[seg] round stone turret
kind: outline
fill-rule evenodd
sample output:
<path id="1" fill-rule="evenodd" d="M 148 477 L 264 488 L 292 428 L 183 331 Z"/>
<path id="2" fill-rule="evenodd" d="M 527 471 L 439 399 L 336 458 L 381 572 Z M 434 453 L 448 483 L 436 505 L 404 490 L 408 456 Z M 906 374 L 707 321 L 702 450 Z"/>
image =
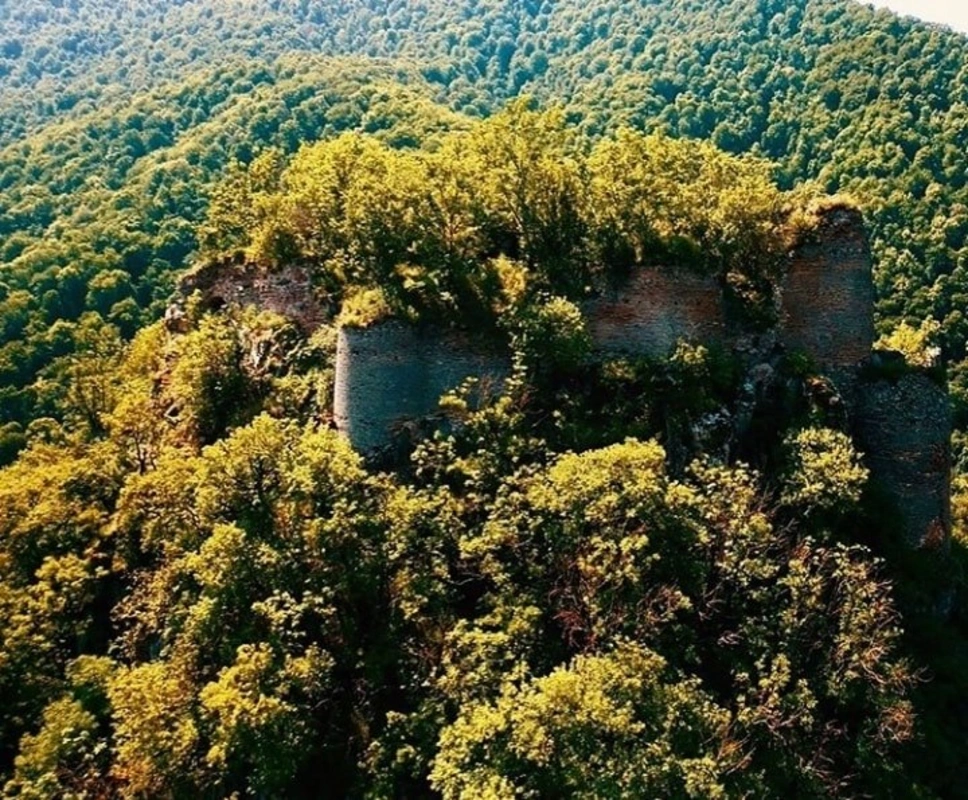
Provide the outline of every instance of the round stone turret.
<path id="1" fill-rule="evenodd" d="M 437 328 L 431 330 L 419 328 L 397 321 L 388 321 L 365 328 L 344 327 L 340 330 L 337 343 L 334 410 L 336 426 L 359 452 L 374 453 L 387 446 L 411 424 L 437 412 L 440 397 L 459 386 L 469 376 L 499 388 L 509 373 L 510 359 L 506 353 L 473 340 L 467 333 Z"/>

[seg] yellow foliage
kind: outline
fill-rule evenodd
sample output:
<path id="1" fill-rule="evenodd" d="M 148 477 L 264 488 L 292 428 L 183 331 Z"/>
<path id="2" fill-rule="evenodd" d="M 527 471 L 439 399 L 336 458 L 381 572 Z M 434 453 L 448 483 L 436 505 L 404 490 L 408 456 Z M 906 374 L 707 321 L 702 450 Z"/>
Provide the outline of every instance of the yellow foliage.
<path id="1" fill-rule="evenodd" d="M 341 311 L 336 321 L 337 326 L 355 328 L 366 328 L 385 320 L 392 315 L 392 310 L 386 299 L 385 293 L 379 288 L 358 289 L 347 295 L 343 303 Z"/>
<path id="2" fill-rule="evenodd" d="M 903 354 L 908 364 L 915 367 L 928 368 L 935 366 L 940 356 L 940 348 L 934 345 L 941 329 L 940 323 L 932 319 L 924 319 L 917 329 L 904 321 L 890 333 L 882 336 L 874 345 L 875 349 L 894 351 Z"/>
<path id="3" fill-rule="evenodd" d="M 116 758 L 113 773 L 122 783 L 122 793 L 124 797 L 161 796 L 175 793 L 181 780 L 197 773 L 198 747 L 200 737 L 193 711 L 195 700 L 193 687 L 189 679 L 166 662 L 153 662 L 119 671 L 110 683 L 109 696 L 114 715 L 114 725 Z"/>
<path id="4" fill-rule="evenodd" d="M 858 502 L 870 472 L 863 465 L 849 437 L 841 432 L 823 428 L 807 428 L 797 433 L 788 440 L 788 446 L 791 450 L 793 465 L 783 496 L 785 502 L 802 507 L 808 513 L 815 510 L 845 510 Z"/>
<path id="5" fill-rule="evenodd" d="M 659 797 L 724 798 L 723 775 L 733 764 L 717 760 L 718 742 L 725 734 L 730 716 L 703 694 L 694 681 L 664 682 L 665 661 L 639 645 L 623 644 L 607 655 L 581 656 L 547 675 L 505 685 L 494 702 L 473 702 L 463 706 L 456 721 L 444 729 L 430 776 L 431 785 L 447 800 L 451 798 L 530 796 L 549 784 L 568 797 Z"/>

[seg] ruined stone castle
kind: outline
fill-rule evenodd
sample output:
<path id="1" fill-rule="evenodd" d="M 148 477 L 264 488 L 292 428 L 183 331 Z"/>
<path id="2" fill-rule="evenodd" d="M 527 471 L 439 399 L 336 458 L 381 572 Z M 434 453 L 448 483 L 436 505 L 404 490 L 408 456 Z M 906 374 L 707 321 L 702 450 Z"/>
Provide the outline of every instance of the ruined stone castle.
<path id="1" fill-rule="evenodd" d="M 733 318 L 719 278 L 689 271 L 656 267 L 638 269 L 625 284 L 586 302 L 582 310 L 596 351 L 603 356 L 623 354 L 663 357 L 669 355 L 679 340 L 717 345 L 740 355 L 750 368 L 770 369 L 757 362 L 763 352 L 804 352 L 835 383 L 852 433 L 875 482 L 895 503 L 905 537 L 914 547 L 945 547 L 950 532 L 950 412 L 946 391 L 926 375 L 908 369 L 886 377 L 871 367 L 874 338 L 871 260 L 866 230 L 859 211 L 837 206 L 824 213 L 816 230 L 790 253 L 778 291 L 778 321 L 772 330 L 752 334 Z M 434 415 L 441 395 L 457 387 L 468 376 L 498 384 L 510 373 L 510 355 L 494 345 L 476 341 L 471 333 L 452 330 L 416 328 L 396 320 L 361 329 L 341 328 L 337 343 L 334 422 L 360 452 L 371 453 L 387 445 L 404 425 Z M 228 271 L 204 271 L 187 280 L 182 290 L 200 289 L 212 305 L 251 304 L 289 316 L 309 331 L 331 317 L 333 311 L 314 299 L 307 273 L 296 268 L 269 273 L 245 266 Z"/>

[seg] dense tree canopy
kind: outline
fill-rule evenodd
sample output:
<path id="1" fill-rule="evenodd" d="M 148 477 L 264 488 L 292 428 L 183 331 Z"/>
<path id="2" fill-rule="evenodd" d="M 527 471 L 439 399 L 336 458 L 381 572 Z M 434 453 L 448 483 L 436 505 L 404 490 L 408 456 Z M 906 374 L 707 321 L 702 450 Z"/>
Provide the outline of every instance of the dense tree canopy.
<path id="1" fill-rule="evenodd" d="M 918 732 L 917 688 L 885 569 L 855 535 L 867 473 L 847 436 L 811 414 L 787 416 L 770 475 L 698 457 L 679 474 L 655 439 L 733 393 L 704 350 L 683 348 L 670 362 L 579 364 L 553 372 L 523 366 L 501 397 L 475 411 L 459 392 L 444 403 L 461 425 L 418 446 L 394 476 L 372 472 L 338 435 L 317 422 L 328 411 L 332 341 L 322 330 L 307 341 L 280 318 L 248 311 L 212 316 L 191 309 L 191 327 L 175 334 L 155 323 L 122 346 L 108 328 L 95 333 L 107 342 L 78 357 L 62 403 L 72 413 L 32 426 L 24 454 L 0 474 L 0 682 L 6 702 L 0 742 L 11 796 L 222 796 L 236 792 L 272 796 L 516 796 L 521 792 L 583 796 L 771 796 L 782 790 L 820 798 L 842 790 L 906 794 L 932 775 L 909 761 Z M 285 346 L 271 371 L 253 360 L 251 342 L 269 337 Z M 577 385 L 586 387 L 563 406 L 556 400 Z"/>
<path id="2" fill-rule="evenodd" d="M 961 749 L 937 746 L 963 723 L 938 705 L 951 683 L 919 685 L 924 666 L 950 670 L 901 623 L 920 628 L 935 587 L 919 585 L 907 570 L 938 568 L 929 555 L 897 556 L 890 522 L 867 489 L 868 472 L 835 411 L 809 399 L 819 378 L 795 357 L 779 362 L 779 405 L 737 444 L 749 463 L 723 457 L 694 433 L 711 412 L 743 403 L 744 365 L 731 356 L 682 342 L 669 359 L 589 361 L 582 312 L 568 297 L 604 273 L 657 259 L 728 276 L 767 270 L 784 251 L 792 199 L 769 182 L 767 165 L 701 144 L 625 131 L 586 149 L 557 111 L 535 112 L 522 102 L 468 128 L 431 134 L 424 148 L 395 148 L 379 137 L 349 132 L 285 155 L 268 149 L 217 187 L 199 236 L 209 257 L 304 264 L 322 289 L 343 300 L 342 324 L 368 324 L 367 312 L 467 317 L 475 308 L 514 349 L 515 372 L 499 394 L 480 404 L 470 383 L 441 400 L 452 426 L 398 453 L 391 472 L 376 472 L 330 428 L 335 337 L 329 322 L 310 333 L 252 306 L 210 313 L 200 297 L 188 298 L 177 326 L 154 322 L 126 341 L 119 327 L 88 310 L 73 325 L 76 346 L 52 360 L 35 386 L 52 412 L 21 432 L 23 452 L 0 476 L 0 686 L 7 703 L 0 730 L 0 762 L 9 795 L 196 796 L 637 796 L 699 797 L 865 794 L 928 797 L 959 768 Z M 935 645 L 959 647 L 958 627 L 951 622 Z"/>
<path id="3" fill-rule="evenodd" d="M 372 323 L 361 307 L 417 318 L 493 321 L 541 296 L 561 295 L 575 300 L 645 264 L 675 265 L 720 275 L 749 306 L 772 306 L 771 280 L 776 280 L 790 245 L 812 225 L 807 195 L 780 192 L 771 182 L 769 164 L 756 158 L 731 156 L 710 145 L 624 130 L 588 151 L 570 134 L 559 111 L 537 112 L 520 100 L 507 109 L 464 130 L 439 134 L 426 148 L 401 150 L 354 132 L 302 147 L 287 165 L 276 150 L 260 156 L 216 189 L 205 225 L 203 258 L 252 262 L 272 271 L 293 263 L 310 266 L 316 285 L 344 303 L 343 324 Z M 384 300 L 378 307 L 370 296 L 378 291 Z"/>
<path id="4" fill-rule="evenodd" d="M 968 424 L 965 246 L 968 40 L 844 0 L 674 0 L 667 2 L 208 0 L 25 0 L 0 5 L 0 694 L 0 780 L 8 797 L 935 797 L 964 796 L 968 483 L 955 479 L 955 541 L 946 563 L 898 550 L 891 519 L 839 417 L 815 397 L 825 380 L 795 356 L 777 360 L 779 396 L 728 459 L 694 432 L 699 421 L 744 401 L 742 365 L 722 353 L 682 342 L 669 359 L 590 362 L 578 299 L 594 284 L 641 264 L 669 261 L 718 274 L 750 311 L 763 312 L 778 262 L 819 193 L 847 192 L 862 205 L 873 230 L 880 330 L 914 369 L 943 363 Z M 389 472 L 367 463 L 330 429 L 336 319 L 311 332 L 254 307 L 213 313 L 189 298 L 177 327 L 158 324 L 179 272 L 192 265 L 253 263 L 266 270 L 296 261 L 341 311 L 339 324 L 364 325 L 381 315 L 458 320 L 507 338 L 516 370 L 501 392 L 481 405 L 471 383 L 441 400 L 451 426 L 400 453 Z"/>

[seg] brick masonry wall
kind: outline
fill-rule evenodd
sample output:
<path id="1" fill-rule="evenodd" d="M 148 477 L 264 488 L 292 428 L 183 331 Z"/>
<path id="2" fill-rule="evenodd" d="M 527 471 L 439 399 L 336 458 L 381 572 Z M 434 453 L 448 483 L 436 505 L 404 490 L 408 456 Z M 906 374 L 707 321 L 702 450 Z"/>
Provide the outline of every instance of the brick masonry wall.
<path id="1" fill-rule="evenodd" d="M 869 244 L 862 216 L 857 210 L 837 208 L 825 213 L 817 230 L 810 239 L 790 253 L 787 269 L 781 284 L 780 340 L 790 350 L 802 351 L 812 356 L 819 365 L 857 365 L 869 356 L 874 342 L 873 310 L 874 294 Z"/>
<path id="2" fill-rule="evenodd" d="M 248 263 L 239 264 L 227 263 L 207 265 L 184 276 L 180 284 L 180 292 L 187 297 L 196 290 L 202 293 L 205 303 L 212 308 L 253 305 L 260 309 L 275 312 L 292 320 L 308 333 L 331 320 L 336 310 L 314 289 L 308 269 L 292 265 L 275 270 L 270 270 Z"/>
<path id="3" fill-rule="evenodd" d="M 493 355 L 485 357 L 464 337 L 451 332 L 416 332 L 396 322 L 361 331 L 344 331 L 338 340 L 335 421 L 359 450 L 366 451 L 389 445 L 395 427 L 434 413 L 439 396 L 470 375 L 506 375 L 510 364 Z M 790 254 L 789 271 L 782 288 L 781 338 L 789 348 L 808 351 L 823 367 L 856 364 L 868 356 L 873 342 L 871 260 L 863 220 L 858 212 L 838 208 L 824 216 L 812 240 Z M 650 267 L 637 270 L 626 282 L 583 304 L 583 312 L 595 349 L 604 354 L 624 353 L 660 357 L 668 356 L 680 339 L 696 342 L 731 344 L 723 291 L 717 278 L 684 269 Z"/>
<path id="4" fill-rule="evenodd" d="M 651 267 L 637 270 L 626 284 L 584 304 L 583 313 L 595 347 L 605 353 L 631 353 L 659 357 L 669 356 L 679 339 L 708 343 L 725 341 L 727 331 L 723 292 L 716 278 L 688 271 Z"/>
<path id="5" fill-rule="evenodd" d="M 418 329 L 400 322 L 388 322 L 364 329 L 342 328 L 338 336 L 334 412 L 337 428 L 346 435 L 359 452 L 374 452 L 391 444 L 396 435 L 403 433 L 409 423 L 431 415 L 437 411 L 439 398 L 471 376 L 498 387 L 510 372 L 510 359 L 507 353 L 483 347 L 467 335 L 452 331 Z"/>
<path id="6" fill-rule="evenodd" d="M 896 382 L 859 380 L 857 366 L 869 358 L 874 339 L 871 258 L 862 215 L 848 208 L 832 208 L 823 215 L 815 232 L 790 253 L 781 286 L 778 339 L 787 349 L 805 352 L 842 387 L 857 440 L 874 479 L 895 498 L 905 537 L 915 547 L 945 546 L 950 530 L 950 413 L 946 392 L 922 375 L 908 375 Z M 373 453 L 391 444 L 398 433 L 437 412 L 439 397 L 471 375 L 498 386 L 510 372 L 509 354 L 476 343 L 471 335 L 450 330 L 420 329 L 390 321 L 364 330 L 343 329 L 338 337 L 334 415 L 337 426 L 360 452 Z M 717 279 L 684 270 L 646 268 L 637 271 L 626 284 L 584 304 L 583 310 L 595 347 L 604 354 L 626 353 L 665 358 L 679 339 L 735 345 L 728 328 L 724 298 Z M 292 266 L 271 272 L 249 265 L 210 265 L 184 278 L 181 288 L 184 295 L 200 289 L 210 307 L 252 304 L 290 317 L 308 332 L 331 320 L 336 310 L 314 289 L 307 270 Z"/>
<path id="7" fill-rule="evenodd" d="M 341 329 L 337 344 L 334 414 L 336 425 L 360 452 L 374 452 L 389 445 L 408 424 L 436 413 L 440 396 L 456 387 L 467 377 L 480 377 L 492 383 L 503 381 L 511 369 L 509 353 L 482 347 L 468 334 L 438 329 L 420 330 L 400 322 L 387 322 L 364 329 Z M 696 341 L 722 340 L 726 333 L 722 294 L 716 279 L 691 273 L 653 268 L 640 271 L 627 285 L 586 303 L 583 309 L 595 347 L 602 352 L 626 352 L 661 357 L 668 356 L 680 338 Z"/>
<path id="8" fill-rule="evenodd" d="M 941 548 L 947 546 L 951 525 L 950 490 L 951 456 L 950 448 L 951 426 L 951 410 L 948 396 L 944 389 L 923 374 L 907 374 L 897 381 L 883 380 L 859 383 L 853 423 L 858 448 L 863 452 L 873 480 L 894 499 L 905 539 L 912 547 Z"/>

